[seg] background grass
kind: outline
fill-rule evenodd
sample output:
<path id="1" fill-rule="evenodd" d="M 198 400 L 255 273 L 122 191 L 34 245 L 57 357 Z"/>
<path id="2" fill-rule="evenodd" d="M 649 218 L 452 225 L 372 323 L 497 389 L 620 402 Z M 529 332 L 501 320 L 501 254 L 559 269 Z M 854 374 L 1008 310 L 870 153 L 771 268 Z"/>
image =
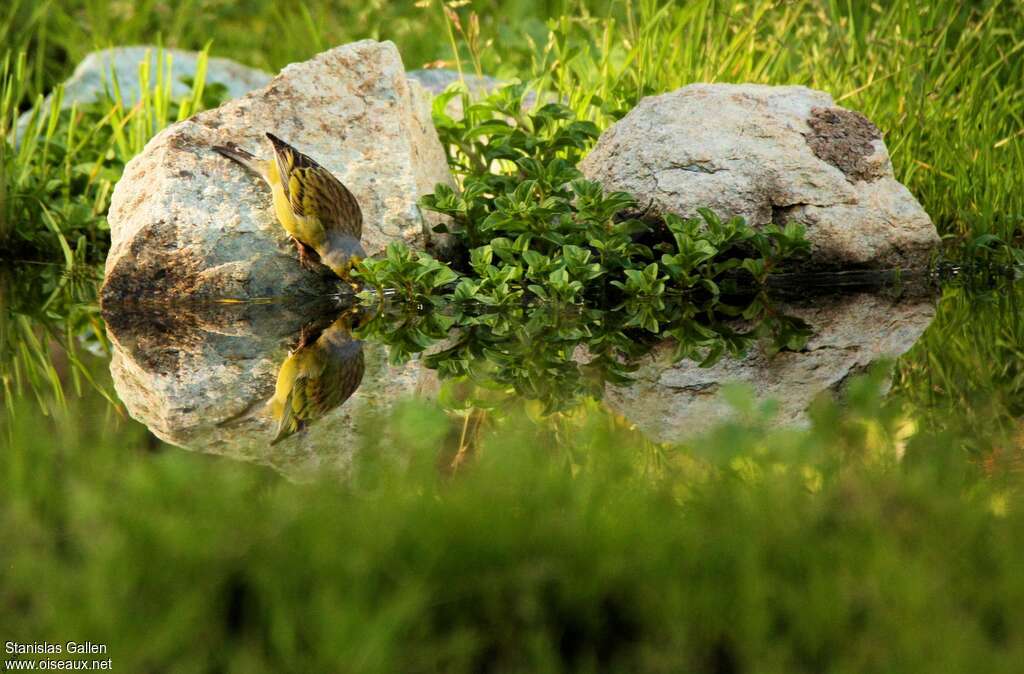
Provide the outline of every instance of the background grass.
<path id="1" fill-rule="evenodd" d="M 616 21 L 604 21 L 597 12 L 586 18 L 565 17 L 558 23 L 545 63 L 559 91 L 581 105 L 594 95 L 616 112 L 629 108 L 642 95 L 665 92 L 695 81 L 753 82 L 803 85 L 828 91 L 842 105 L 861 111 L 883 129 L 897 175 L 926 207 L 943 235 L 972 238 L 991 232 L 1007 240 L 1019 237 L 1024 219 L 1024 203 L 1013 184 L 1013 171 L 1024 167 L 1024 57 L 1024 4 L 1011 2 L 897 2 L 881 3 L 829 1 L 736 3 L 707 1 L 680 4 L 638 0 Z"/>
<path id="2" fill-rule="evenodd" d="M 991 232 L 1008 241 L 1019 238 L 1024 217 L 1024 199 L 1013 180 L 1024 171 L 1024 7 L 1012 0 L 871 3 L 834 0 L 756 1 L 700 0 L 678 4 L 641 0 L 615 2 L 554 0 L 386 2 L 379 0 L 354 5 L 326 0 L 295 2 L 194 0 L 123 2 L 116 0 L 13 1 L 0 14 L 0 43 L 29 54 L 23 104 L 63 79 L 88 50 L 113 44 L 154 43 L 197 49 L 212 41 L 212 53 L 273 71 L 329 47 L 366 36 L 396 41 L 410 69 L 428 64 L 455 66 L 506 77 L 548 76 L 547 84 L 604 125 L 628 109 L 643 95 L 665 92 L 695 81 L 753 82 L 806 85 L 828 91 L 842 104 L 866 113 L 885 132 L 898 177 L 912 189 L 945 235 L 972 238 Z"/>
<path id="3" fill-rule="evenodd" d="M 61 363 L 77 394 L 85 381 L 116 405 L 110 388 L 98 385 L 79 355 L 86 350 L 110 356 L 96 298 L 110 233 L 105 219 L 111 193 L 126 164 L 152 136 L 172 122 L 188 117 L 194 111 L 218 104 L 216 96 L 204 88 L 205 53 L 199 57 L 195 80 L 188 96 L 172 101 L 169 63 L 161 52 L 155 56 L 152 73 L 148 61 L 140 65 L 140 82 L 146 82 L 137 101 L 123 101 L 116 82 L 110 82 L 110 94 L 97 101 L 62 109 L 62 90 L 59 84 L 48 104 L 39 95 L 23 119 L 18 101 L 27 96 L 29 60 L 24 52 L 14 59 L 10 53 L 0 66 L 0 265 L 0 390 L 8 407 L 17 395 L 32 393 L 43 409 L 63 405 L 65 388 L 56 363 Z"/>

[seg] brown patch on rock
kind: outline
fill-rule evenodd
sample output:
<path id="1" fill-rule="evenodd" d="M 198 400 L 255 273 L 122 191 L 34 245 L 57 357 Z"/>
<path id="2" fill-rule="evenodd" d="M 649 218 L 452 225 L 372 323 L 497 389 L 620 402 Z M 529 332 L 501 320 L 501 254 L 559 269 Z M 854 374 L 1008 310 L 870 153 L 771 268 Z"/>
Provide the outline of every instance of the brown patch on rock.
<path id="1" fill-rule="evenodd" d="M 867 159 L 875 153 L 874 141 L 881 139 L 881 133 L 869 119 L 860 113 L 837 107 L 826 108 L 816 107 L 811 109 L 811 115 L 808 122 L 812 132 L 806 136 L 807 143 L 818 158 L 840 169 L 851 182 L 858 180 L 870 181 L 883 177 L 877 164 Z"/>
<path id="2" fill-rule="evenodd" d="M 128 255 L 122 256 L 108 273 L 100 293 L 101 304 L 107 307 L 118 304 L 165 300 L 177 294 L 188 297 L 194 292 L 202 262 L 187 251 L 177 251 L 177 242 L 171 229 L 158 226 L 149 228 L 141 235 L 131 241 Z"/>
<path id="3" fill-rule="evenodd" d="M 197 154 L 206 148 L 202 142 L 184 132 L 177 131 L 169 137 L 167 145 L 170 149 L 185 153 Z"/>

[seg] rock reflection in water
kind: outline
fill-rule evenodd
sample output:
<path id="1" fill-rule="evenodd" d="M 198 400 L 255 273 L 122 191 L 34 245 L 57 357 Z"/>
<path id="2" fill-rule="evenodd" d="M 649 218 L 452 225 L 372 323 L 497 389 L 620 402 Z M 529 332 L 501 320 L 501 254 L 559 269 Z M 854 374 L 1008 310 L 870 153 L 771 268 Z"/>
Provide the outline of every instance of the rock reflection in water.
<path id="1" fill-rule="evenodd" d="M 218 304 L 170 307 L 164 306 L 105 307 L 104 314 L 114 349 L 111 370 L 116 390 L 131 416 L 143 423 L 162 440 L 184 448 L 269 465 L 294 479 L 304 479 L 320 469 L 344 473 L 372 412 L 385 412 L 395 401 L 433 387 L 434 378 L 414 361 L 394 368 L 387 363 L 386 349 L 369 343 L 364 347 L 349 335 L 351 315 L 328 301 Z M 281 389 L 277 417 L 274 413 L 275 388 Z M 285 401 L 292 403 L 293 415 L 282 414 Z M 295 397 L 295 385 L 301 388 L 301 396 Z M 332 386 L 325 378 L 338 377 Z"/>
<path id="2" fill-rule="evenodd" d="M 805 423 L 805 411 L 815 397 L 825 391 L 840 392 L 851 376 L 864 372 L 872 363 L 884 358 L 893 358 L 909 350 L 934 318 L 934 302 L 929 293 L 912 293 L 896 299 L 884 294 L 858 293 L 779 302 L 777 310 L 804 320 L 814 333 L 802 350 L 773 352 L 756 346 L 741 359 L 723 359 L 711 367 L 702 368 L 692 361 L 671 362 L 673 344 L 661 343 L 642 359 L 630 386 L 608 386 L 605 393 L 605 405 L 634 423 L 650 439 L 661 442 L 676 441 L 709 430 L 712 425 L 729 417 L 733 410 L 720 393 L 723 385 L 736 382 L 750 386 L 759 400 L 774 399 L 778 405 L 775 421 L 780 424 Z"/>
<path id="3" fill-rule="evenodd" d="M 384 415 L 398 398 L 435 393 L 439 377 L 486 378 L 489 387 L 543 402 L 551 411 L 567 407 L 588 395 L 604 396 L 605 405 L 631 421 L 652 440 L 673 442 L 707 430 L 732 412 L 720 393 L 723 384 L 748 383 L 759 398 L 778 401 L 778 423 L 800 423 L 811 400 L 824 391 L 840 391 L 849 379 L 880 359 L 898 356 L 910 348 L 934 318 L 931 293 L 924 289 L 900 295 L 862 292 L 790 299 L 758 295 L 740 318 L 716 317 L 698 330 L 693 315 L 667 331 L 674 339 L 641 339 L 615 321 L 616 313 L 591 309 L 551 314 L 536 308 L 513 307 L 512 312 L 460 314 L 462 323 L 431 311 L 400 316 L 380 310 L 370 321 L 358 320 L 354 309 L 285 303 L 214 305 L 168 310 L 140 309 L 105 312 L 115 351 L 111 367 L 115 385 L 129 412 L 165 441 L 182 447 L 268 464 L 297 479 L 323 468 L 344 474 L 362 434 L 385 432 L 368 412 Z M 686 336 L 705 349 L 688 350 Z M 722 349 L 737 355 L 716 360 Z M 388 365 L 390 355 L 404 365 Z"/>

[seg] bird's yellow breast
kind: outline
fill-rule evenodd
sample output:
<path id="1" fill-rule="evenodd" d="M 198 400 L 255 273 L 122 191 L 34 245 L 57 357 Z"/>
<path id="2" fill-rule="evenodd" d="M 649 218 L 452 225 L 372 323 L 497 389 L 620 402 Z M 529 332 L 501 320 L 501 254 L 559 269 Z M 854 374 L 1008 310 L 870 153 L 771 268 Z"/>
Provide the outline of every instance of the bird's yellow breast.
<path id="1" fill-rule="evenodd" d="M 301 232 L 284 189 L 276 161 L 270 159 L 264 163 L 264 176 L 271 189 L 275 214 L 283 228 L 292 236 L 301 240 Z"/>
<path id="2" fill-rule="evenodd" d="M 275 213 L 280 223 L 291 236 L 303 241 L 302 232 L 280 181 L 272 184 L 273 203 L 275 209 Z"/>
<path id="3" fill-rule="evenodd" d="M 285 191 L 283 182 L 280 178 L 275 161 L 270 163 L 274 165 L 268 173 L 268 182 L 272 189 L 274 207 L 276 216 L 284 228 L 290 235 L 320 252 L 325 242 L 325 230 L 316 214 L 310 213 L 300 216 L 295 213 L 291 200 Z M 293 191 L 298 186 L 292 185 Z"/>

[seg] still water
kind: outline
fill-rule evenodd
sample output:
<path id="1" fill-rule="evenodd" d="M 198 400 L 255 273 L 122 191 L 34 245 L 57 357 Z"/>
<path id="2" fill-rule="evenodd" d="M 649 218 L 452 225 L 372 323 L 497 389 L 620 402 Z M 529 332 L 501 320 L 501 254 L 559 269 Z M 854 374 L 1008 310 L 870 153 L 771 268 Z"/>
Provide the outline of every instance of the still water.
<path id="1" fill-rule="evenodd" d="M 806 409 L 821 395 L 842 398 L 850 383 L 874 367 L 883 367 L 882 386 L 912 429 L 927 426 L 957 435 L 969 460 L 988 461 L 1016 445 L 1024 406 L 1024 323 L 1020 318 L 1021 286 L 1008 279 L 971 284 L 957 279 L 944 285 L 932 278 L 849 274 L 776 280 L 767 292 L 730 298 L 710 312 L 698 308 L 654 337 L 618 324 L 615 312 L 582 307 L 523 306 L 511 312 L 449 311 L 348 297 L 202 304 L 168 307 L 104 307 L 101 324 L 96 304 L 77 305 L 75 317 L 54 328 L 38 313 L 30 320 L 7 301 L 6 353 L 12 352 L 19 321 L 42 338 L 69 328 L 78 334 L 68 343 L 102 355 L 112 380 L 111 399 L 163 441 L 182 448 L 271 466 L 290 478 L 302 480 L 321 470 L 346 473 L 358 443 L 352 440 L 373 432 L 397 402 L 413 397 L 436 399 L 447 382 L 470 382 L 504 398 L 529 401 L 541 415 L 570 410 L 585 402 L 603 407 L 654 442 L 679 442 L 700 434 L 736 413 L 729 392 L 739 383 L 768 407 L 772 425 L 806 425 Z"/>

